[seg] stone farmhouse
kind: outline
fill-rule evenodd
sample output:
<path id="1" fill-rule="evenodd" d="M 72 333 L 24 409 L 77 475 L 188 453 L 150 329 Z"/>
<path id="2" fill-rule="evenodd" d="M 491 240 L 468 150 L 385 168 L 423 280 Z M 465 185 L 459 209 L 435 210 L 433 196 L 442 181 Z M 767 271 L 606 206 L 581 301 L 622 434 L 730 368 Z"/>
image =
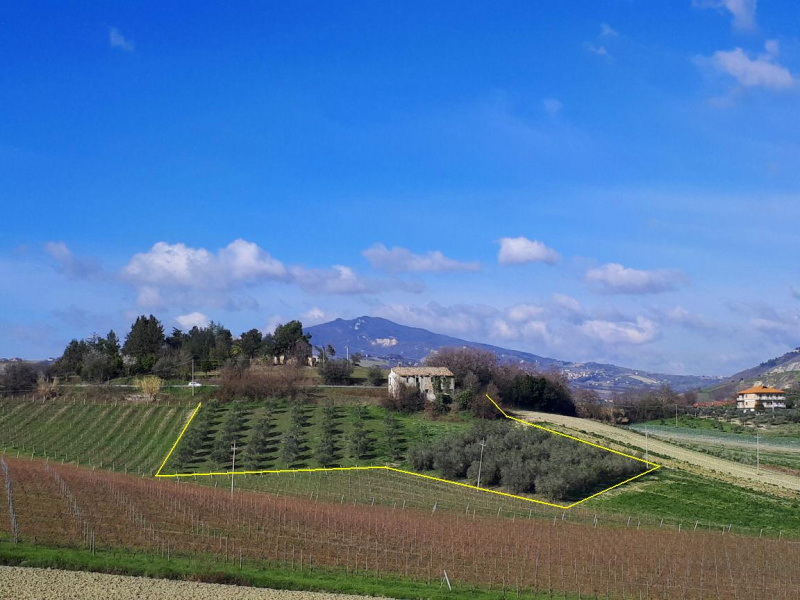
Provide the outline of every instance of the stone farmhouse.
<path id="1" fill-rule="evenodd" d="M 754 411 L 758 403 L 765 409 L 786 408 L 786 391 L 761 385 L 757 385 L 752 387 L 738 392 L 737 397 L 737 408 L 747 411 Z"/>
<path id="2" fill-rule="evenodd" d="M 428 401 L 435 400 L 437 388 L 443 393 L 452 394 L 455 387 L 453 372 L 444 367 L 393 367 L 390 372 L 388 378 L 388 392 L 395 397 L 399 392 L 401 383 L 407 386 L 413 386 L 424 392 Z"/>

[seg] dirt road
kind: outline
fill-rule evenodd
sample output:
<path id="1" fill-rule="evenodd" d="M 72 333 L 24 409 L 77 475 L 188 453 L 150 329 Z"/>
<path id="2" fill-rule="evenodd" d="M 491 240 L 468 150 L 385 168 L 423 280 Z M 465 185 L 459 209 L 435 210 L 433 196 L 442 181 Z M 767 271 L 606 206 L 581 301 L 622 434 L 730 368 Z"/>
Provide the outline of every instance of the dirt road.
<path id="1" fill-rule="evenodd" d="M 755 467 L 741 464 L 680 447 L 661 440 L 650 438 L 646 440 L 645 436 L 634 431 L 586 419 L 529 411 L 514 411 L 515 415 L 524 420 L 540 423 L 550 423 L 577 431 L 602 436 L 622 444 L 628 444 L 644 450 L 646 443 L 649 452 L 688 463 L 709 471 L 713 471 L 731 476 L 744 482 L 759 482 L 773 485 L 792 491 L 800 492 L 800 477 L 763 470 L 757 473 Z M 654 462 L 658 462 L 658 458 L 650 457 Z"/>

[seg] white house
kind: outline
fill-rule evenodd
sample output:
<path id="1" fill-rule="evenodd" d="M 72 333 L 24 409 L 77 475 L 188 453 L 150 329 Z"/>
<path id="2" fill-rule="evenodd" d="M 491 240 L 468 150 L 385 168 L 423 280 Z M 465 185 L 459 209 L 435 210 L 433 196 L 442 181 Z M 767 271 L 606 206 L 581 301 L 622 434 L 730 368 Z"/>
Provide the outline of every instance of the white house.
<path id="1" fill-rule="evenodd" d="M 390 372 L 388 378 L 388 389 L 391 396 L 396 396 L 400 388 L 400 383 L 417 388 L 424 392 L 428 401 L 433 401 L 436 396 L 436 390 L 439 385 L 442 393 L 452 394 L 454 390 L 454 374 L 445 367 L 393 367 Z"/>
<path id="2" fill-rule="evenodd" d="M 758 402 L 765 409 L 786 408 L 786 391 L 761 385 L 757 385 L 747 389 L 739 391 L 737 395 L 737 408 L 751 411 L 755 409 Z"/>

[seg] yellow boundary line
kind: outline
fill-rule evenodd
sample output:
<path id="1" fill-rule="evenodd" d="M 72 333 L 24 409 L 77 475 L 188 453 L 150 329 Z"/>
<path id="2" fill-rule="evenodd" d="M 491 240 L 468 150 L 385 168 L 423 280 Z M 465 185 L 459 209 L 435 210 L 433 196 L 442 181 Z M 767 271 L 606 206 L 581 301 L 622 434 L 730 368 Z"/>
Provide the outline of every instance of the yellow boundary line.
<path id="1" fill-rule="evenodd" d="M 168 478 L 258 474 L 350 471 L 359 470 L 386 470 L 444 483 L 483 492 L 563 509 L 568 509 L 641 477 L 658 469 L 662 466 L 658 464 L 563 433 L 510 416 L 487 394 L 486 396 L 505 418 L 579 442 L 626 457 L 651 466 L 651 468 L 637 475 L 569 505 L 562 505 L 466 484 L 387 466 L 370 466 L 286 469 L 249 471 L 233 471 L 198 473 L 172 474 L 161 474 L 161 472 L 202 405 L 202 401 L 198 404 L 156 473 L 154 477 Z"/>

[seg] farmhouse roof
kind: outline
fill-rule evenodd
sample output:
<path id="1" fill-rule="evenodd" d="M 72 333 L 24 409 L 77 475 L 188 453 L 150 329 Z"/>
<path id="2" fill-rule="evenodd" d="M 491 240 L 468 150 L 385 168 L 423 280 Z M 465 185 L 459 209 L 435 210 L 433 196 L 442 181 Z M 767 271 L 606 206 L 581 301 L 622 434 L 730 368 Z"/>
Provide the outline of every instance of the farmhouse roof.
<path id="1" fill-rule="evenodd" d="M 750 394 L 785 394 L 786 392 L 782 390 L 765 386 L 755 386 L 738 392 L 739 395 Z"/>
<path id="2" fill-rule="evenodd" d="M 446 367 L 395 367 L 390 370 L 400 376 L 448 376 L 452 377 L 453 373 Z"/>

